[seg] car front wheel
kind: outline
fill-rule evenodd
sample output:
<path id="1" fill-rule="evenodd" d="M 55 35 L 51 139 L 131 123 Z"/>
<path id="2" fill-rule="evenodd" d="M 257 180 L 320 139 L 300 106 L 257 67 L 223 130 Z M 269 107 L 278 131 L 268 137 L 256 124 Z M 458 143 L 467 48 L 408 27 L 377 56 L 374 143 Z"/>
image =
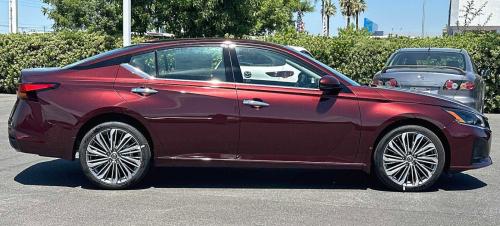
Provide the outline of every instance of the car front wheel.
<path id="1" fill-rule="evenodd" d="M 88 131 L 82 140 L 79 149 L 80 162 L 84 173 L 88 179 L 101 188 L 110 189 L 120 189 L 127 188 L 136 184 L 144 177 L 148 170 L 150 163 L 151 154 L 149 145 L 144 135 L 135 128 L 127 124 L 120 122 L 107 122 L 99 125 Z"/>
<path id="2" fill-rule="evenodd" d="M 382 183 L 395 190 L 402 191 L 419 191 L 427 189 L 434 184 L 439 177 L 443 170 L 445 162 L 445 152 L 441 141 L 437 135 L 428 129 L 420 126 L 409 125 L 396 128 L 388 133 L 382 138 L 378 144 L 374 154 L 374 159 L 375 173 Z"/>

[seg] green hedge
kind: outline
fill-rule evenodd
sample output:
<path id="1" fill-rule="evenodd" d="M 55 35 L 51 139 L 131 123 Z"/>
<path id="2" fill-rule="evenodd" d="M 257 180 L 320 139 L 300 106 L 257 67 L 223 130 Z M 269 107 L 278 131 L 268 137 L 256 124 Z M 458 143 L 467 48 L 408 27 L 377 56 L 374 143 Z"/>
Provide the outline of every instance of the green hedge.
<path id="1" fill-rule="evenodd" d="M 456 36 L 429 38 L 418 38 L 398 37 L 379 39 L 371 38 L 367 36 L 359 35 L 348 35 L 332 38 L 290 32 L 273 35 L 263 38 L 264 40 L 281 44 L 288 45 L 302 46 L 311 51 L 314 56 L 321 61 L 349 76 L 360 83 L 369 83 L 373 75 L 378 71 L 383 68 L 389 56 L 398 49 L 409 47 L 437 47 L 460 48 L 467 50 L 472 57 L 479 70 L 487 68 L 491 70 L 491 74 L 485 77 L 487 88 L 485 100 L 485 112 L 496 113 L 500 113 L 500 35 L 492 33 L 486 34 L 471 34 Z"/>
<path id="2" fill-rule="evenodd" d="M 0 34 L 0 92 L 14 93 L 21 70 L 25 68 L 46 67 L 57 67 L 66 65 L 87 57 L 95 55 L 104 51 L 120 47 L 123 44 L 121 39 L 100 34 L 83 32 L 61 32 L 57 33 L 33 34 Z M 138 41 L 138 38 L 133 39 Z"/>
<path id="3" fill-rule="evenodd" d="M 495 34 L 469 35 L 438 38 L 408 38 L 404 37 L 381 39 L 374 39 L 362 35 L 350 34 L 334 38 L 330 38 L 287 32 L 261 38 L 265 40 L 281 44 L 303 46 L 312 52 L 316 58 L 351 77 L 361 83 L 368 83 L 373 75 L 383 67 L 388 57 L 397 49 L 407 47 L 440 47 L 461 48 L 465 49 L 471 54 L 479 69 L 489 68 L 492 74 L 485 78 L 487 84 L 486 105 L 486 112 L 500 112 L 500 35 Z M 121 39 L 103 35 L 83 32 L 62 32 L 58 33 L 36 34 L 18 34 L 0 35 L 0 92 L 14 93 L 17 82 L 22 68 L 62 66 L 101 52 L 121 46 Z M 135 38 L 136 42 L 143 39 Z"/>

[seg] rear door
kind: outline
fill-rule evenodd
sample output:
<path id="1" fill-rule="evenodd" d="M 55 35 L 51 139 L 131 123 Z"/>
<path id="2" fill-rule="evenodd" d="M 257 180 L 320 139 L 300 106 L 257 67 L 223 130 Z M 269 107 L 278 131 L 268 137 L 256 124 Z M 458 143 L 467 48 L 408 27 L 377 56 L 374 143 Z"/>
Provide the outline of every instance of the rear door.
<path id="1" fill-rule="evenodd" d="M 230 64 L 226 50 L 219 44 L 215 45 L 200 45 L 171 47 L 151 52 L 145 58 L 140 55 L 131 57 L 130 65 L 154 77 L 146 80 L 144 85 L 139 87 L 138 95 L 143 96 L 129 104 L 145 117 L 151 130 L 159 140 L 161 149 L 155 151 L 159 158 L 170 159 L 234 159 L 239 135 L 238 118 L 238 108 L 235 87 L 230 69 L 225 67 Z"/>

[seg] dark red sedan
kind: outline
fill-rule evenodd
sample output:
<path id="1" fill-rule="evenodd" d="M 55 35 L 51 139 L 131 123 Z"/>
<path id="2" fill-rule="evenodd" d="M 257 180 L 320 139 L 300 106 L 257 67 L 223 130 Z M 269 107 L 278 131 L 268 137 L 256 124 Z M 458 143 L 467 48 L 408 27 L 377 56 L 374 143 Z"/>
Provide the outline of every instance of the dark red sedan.
<path id="1" fill-rule="evenodd" d="M 176 40 L 156 43 L 146 43 L 109 51 L 61 68 L 31 69 L 22 71 L 17 100 L 8 123 L 10 144 L 16 149 L 22 152 L 73 160 L 78 152 L 83 172 L 93 182 L 102 188 L 115 189 L 126 188 L 138 183 L 152 166 L 282 167 L 356 169 L 374 173 L 388 187 L 396 190 L 417 191 L 425 189 L 432 185 L 444 171 L 461 171 L 488 166 L 492 163 L 489 155 L 491 139 L 491 131 L 485 116 L 469 107 L 437 96 L 362 86 L 335 70 L 308 56 L 279 45 L 247 40 Z"/>

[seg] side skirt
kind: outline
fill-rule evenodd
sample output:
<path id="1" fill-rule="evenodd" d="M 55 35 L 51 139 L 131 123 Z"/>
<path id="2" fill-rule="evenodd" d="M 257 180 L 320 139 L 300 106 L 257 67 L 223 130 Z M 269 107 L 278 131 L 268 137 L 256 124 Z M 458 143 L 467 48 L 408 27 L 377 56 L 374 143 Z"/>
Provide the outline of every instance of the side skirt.
<path id="1" fill-rule="evenodd" d="M 155 159 L 155 166 L 162 167 L 223 167 L 246 168 L 294 168 L 317 169 L 344 169 L 361 170 L 366 171 L 367 165 L 363 163 L 347 163 L 325 162 L 314 162 L 292 161 L 282 161 L 260 160 L 229 159 L 196 158 L 165 157 L 162 157 Z"/>

